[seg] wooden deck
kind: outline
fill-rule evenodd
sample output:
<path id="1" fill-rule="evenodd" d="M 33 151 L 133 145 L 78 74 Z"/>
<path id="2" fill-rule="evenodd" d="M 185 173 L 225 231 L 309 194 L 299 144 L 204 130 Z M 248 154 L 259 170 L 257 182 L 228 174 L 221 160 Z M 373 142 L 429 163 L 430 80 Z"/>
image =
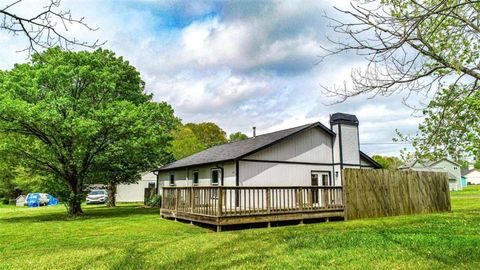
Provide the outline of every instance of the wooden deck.
<path id="1" fill-rule="evenodd" d="M 221 226 L 265 222 L 270 226 L 270 222 L 311 219 L 337 217 L 344 217 L 344 207 L 343 188 L 326 186 L 280 187 L 233 187 L 221 186 L 215 187 L 210 186 L 206 187 L 163 187 L 162 206 L 160 211 L 161 217 L 180 219 L 209 224 L 217 226 L 217 230 L 221 231 Z"/>

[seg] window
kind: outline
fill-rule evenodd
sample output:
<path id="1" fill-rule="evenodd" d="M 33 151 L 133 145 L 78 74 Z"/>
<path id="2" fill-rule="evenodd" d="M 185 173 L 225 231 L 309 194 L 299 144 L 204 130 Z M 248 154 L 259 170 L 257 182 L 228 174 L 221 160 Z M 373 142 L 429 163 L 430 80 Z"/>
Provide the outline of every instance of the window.
<path id="1" fill-rule="evenodd" d="M 197 171 L 193 171 L 193 185 L 198 185 L 199 179 L 199 172 Z"/>
<path id="2" fill-rule="evenodd" d="M 174 186 L 175 184 L 175 175 L 174 174 L 170 174 L 170 177 L 169 182 L 170 186 Z"/>
<path id="3" fill-rule="evenodd" d="M 220 169 L 212 169 L 211 174 L 211 184 L 214 185 L 218 185 L 219 183 L 219 178 L 221 177 L 220 174 Z"/>
<path id="4" fill-rule="evenodd" d="M 155 188 L 156 184 L 155 182 L 149 182 L 148 184 L 148 188 Z"/>

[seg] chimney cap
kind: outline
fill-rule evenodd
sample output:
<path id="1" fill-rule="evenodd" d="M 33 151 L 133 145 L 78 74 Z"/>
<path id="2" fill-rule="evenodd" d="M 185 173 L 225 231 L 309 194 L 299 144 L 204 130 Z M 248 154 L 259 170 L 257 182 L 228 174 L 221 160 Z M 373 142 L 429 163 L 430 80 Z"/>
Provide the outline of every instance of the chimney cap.
<path id="1" fill-rule="evenodd" d="M 335 124 L 344 124 L 358 126 L 359 124 L 358 118 L 355 115 L 343 113 L 335 113 L 330 116 L 330 122 L 332 125 Z"/>

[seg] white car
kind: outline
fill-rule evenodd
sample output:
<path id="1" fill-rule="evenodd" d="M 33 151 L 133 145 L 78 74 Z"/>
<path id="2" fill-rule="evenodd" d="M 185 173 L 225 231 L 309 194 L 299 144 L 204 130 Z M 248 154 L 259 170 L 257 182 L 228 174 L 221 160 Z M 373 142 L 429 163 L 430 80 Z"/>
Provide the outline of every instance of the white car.
<path id="1" fill-rule="evenodd" d="M 105 190 L 93 190 L 87 195 L 86 200 L 86 204 L 102 204 L 106 203 L 108 196 L 107 191 Z"/>

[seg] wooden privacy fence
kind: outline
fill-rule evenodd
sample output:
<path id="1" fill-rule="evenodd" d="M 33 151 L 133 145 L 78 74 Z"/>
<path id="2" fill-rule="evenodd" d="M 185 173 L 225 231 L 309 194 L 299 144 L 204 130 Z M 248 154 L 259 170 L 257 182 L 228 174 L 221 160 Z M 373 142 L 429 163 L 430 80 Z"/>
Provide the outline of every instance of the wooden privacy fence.
<path id="1" fill-rule="evenodd" d="M 450 199 L 447 173 L 435 172 L 406 171 L 351 169 L 343 169 L 345 200 L 345 219 L 356 219 L 372 217 L 377 217 L 450 211 Z"/>

